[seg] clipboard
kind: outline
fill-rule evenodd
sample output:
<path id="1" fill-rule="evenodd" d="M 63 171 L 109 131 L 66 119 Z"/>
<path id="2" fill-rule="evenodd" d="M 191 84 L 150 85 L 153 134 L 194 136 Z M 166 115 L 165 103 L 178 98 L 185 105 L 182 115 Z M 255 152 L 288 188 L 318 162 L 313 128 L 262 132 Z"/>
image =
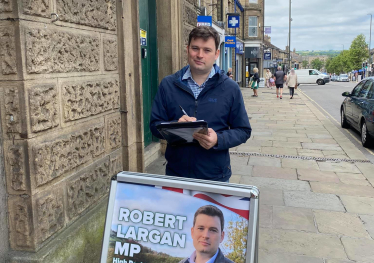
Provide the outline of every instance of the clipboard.
<path id="1" fill-rule="evenodd" d="M 194 143 L 198 143 L 193 137 L 193 133 L 200 133 L 208 135 L 208 123 L 205 121 L 199 120 L 201 121 L 189 122 L 178 122 L 162 123 L 156 126 L 157 129 L 167 142 L 172 146 L 176 146 L 186 144 Z"/>

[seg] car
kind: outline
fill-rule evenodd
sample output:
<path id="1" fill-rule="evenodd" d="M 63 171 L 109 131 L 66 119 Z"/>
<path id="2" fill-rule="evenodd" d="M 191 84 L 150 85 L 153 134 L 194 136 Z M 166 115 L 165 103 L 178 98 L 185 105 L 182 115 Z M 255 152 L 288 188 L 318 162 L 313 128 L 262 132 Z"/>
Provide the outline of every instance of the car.
<path id="1" fill-rule="evenodd" d="M 323 85 L 329 82 L 330 82 L 330 77 L 327 75 L 326 75 L 315 69 L 298 69 L 300 70 L 295 70 L 296 76 L 297 74 L 298 84 L 314 84 Z"/>
<path id="2" fill-rule="evenodd" d="M 361 136 L 361 142 L 364 147 L 370 146 L 373 144 L 374 132 L 374 77 L 368 77 L 358 83 L 351 92 L 347 92 L 341 93 L 345 98 L 341 105 L 340 111 L 341 115 L 341 128 L 347 128 L 351 127 L 355 129 L 360 132 Z"/>
<path id="3" fill-rule="evenodd" d="M 349 82 L 349 79 L 347 74 L 340 74 L 338 78 L 338 81 L 343 82 Z"/>
<path id="4" fill-rule="evenodd" d="M 334 75 L 331 75 L 331 81 L 337 81 L 338 76 Z"/>

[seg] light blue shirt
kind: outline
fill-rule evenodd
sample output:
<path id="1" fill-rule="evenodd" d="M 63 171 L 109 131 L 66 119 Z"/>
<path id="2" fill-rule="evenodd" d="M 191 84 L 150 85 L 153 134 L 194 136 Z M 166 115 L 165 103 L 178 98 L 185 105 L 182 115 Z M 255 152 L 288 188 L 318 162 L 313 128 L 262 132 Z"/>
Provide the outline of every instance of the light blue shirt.
<path id="1" fill-rule="evenodd" d="M 196 255 L 196 251 L 194 251 L 189 258 L 189 263 L 195 263 Z M 215 255 L 206 262 L 207 263 L 214 263 L 214 262 L 216 259 L 218 255 L 219 249 L 217 249 L 217 251 Z"/>
<path id="2" fill-rule="evenodd" d="M 188 85 L 189 87 L 192 91 L 194 95 L 194 96 L 196 100 L 198 96 L 205 86 L 207 81 L 214 76 L 216 72 L 215 71 L 214 67 L 212 67 L 211 71 L 208 77 L 202 85 L 200 86 L 193 80 L 191 72 L 190 67 L 188 67 L 184 75 L 183 74 L 182 80 L 187 80 Z"/>

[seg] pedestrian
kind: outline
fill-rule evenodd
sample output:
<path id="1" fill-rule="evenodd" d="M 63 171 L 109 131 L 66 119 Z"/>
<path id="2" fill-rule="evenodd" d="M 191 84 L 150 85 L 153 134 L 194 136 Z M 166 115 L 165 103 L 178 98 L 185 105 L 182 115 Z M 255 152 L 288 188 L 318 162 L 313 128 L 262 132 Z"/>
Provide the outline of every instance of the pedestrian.
<path id="1" fill-rule="evenodd" d="M 227 72 L 227 76 L 233 78 L 232 69 L 233 68 L 229 68 Z"/>
<path id="2" fill-rule="evenodd" d="M 291 69 L 291 70 L 288 76 L 287 75 L 287 79 L 286 83 L 290 91 L 290 99 L 293 99 L 294 94 L 294 90 L 297 89 L 297 84 L 298 86 L 297 80 L 297 76 L 294 69 Z"/>
<path id="3" fill-rule="evenodd" d="M 266 83 L 265 81 L 265 83 L 267 88 L 271 87 L 270 86 L 270 79 L 272 75 L 269 69 L 267 69 L 266 71 L 265 78 Z"/>
<path id="4" fill-rule="evenodd" d="M 273 73 L 269 81 L 270 83 L 270 85 L 271 89 L 275 87 L 275 77 Z"/>
<path id="5" fill-rule="evenodd" d="M 252 79 L 252 83 L 251 88 L 253 89 L 254 95 L 251 96 L 253 97 L 258 97 L 257 89 L 258 89 L 259 84 L 260 80 L 258 72 L 258 68 L 253 68 L 254 75 L 253 75 Z"/>
<path id="6" fill-rule="evenodd" d="M 275 78 L 276 78 L 275 82 L 276 86 L 276 92 L 277 98 L 278 98 L 282 99 L 283 89 L 283 84 L 286 80 L 286 75 L 284 71 L 283 72 L 281 66 L 278 66 L 278 70 L 275 74 Z"/>
<path id="7" fill-rule="evenodd" d="M 177 146 L 167 145 L 165 156 L 167 162 L 165 175 L 228 182 L 232 174 L 231 170 L 229 149 L 239 145 L 247 141 L 251 134 L 251 128 L 240 88 L 237 83 L 228 77 L 215 63 L 219 55 L 220 34 L 212 27 L 206 26 L 198 26 L 191 31 L 188 38 L 187 53 L 188 65 L 172 75 L 166 76 L 161 82 L 153 103 L 150 122 L 150 128 L 153 135 L 163 140 L 156 127 L 160 123 L 173 121 L 188 122 L 199 120 L 204 120 L 209 124 L 208 135 L 197 133 L 193 135 L 195 142 Z"/>
<path id="8" fill-rule="evenodd" d="M 358 81 L 358 71 L 355 71 L 355 79 L 357 83 Z"/>

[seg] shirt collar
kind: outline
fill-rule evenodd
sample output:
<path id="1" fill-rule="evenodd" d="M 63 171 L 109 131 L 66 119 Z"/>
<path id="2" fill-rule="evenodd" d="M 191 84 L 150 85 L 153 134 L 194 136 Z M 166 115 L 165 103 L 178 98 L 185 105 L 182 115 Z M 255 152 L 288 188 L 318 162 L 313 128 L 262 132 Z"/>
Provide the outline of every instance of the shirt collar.
<path id="1" fill-rule="evenodd" d="M 196 255 L 196 251 L 194 251 L 189 258 L 189 263 L 195 263 Z M 219 251 L 219 249 L 217 249 L 217 251 L 215 255 L 206 262 L 207 263 L 214 263 L 218 255 Z"/>
<path id="2" fill-rule="evenodd" d="M 182 78 L 182 80 L 185 80 L 190 78 L 193 79 L 192 76 L 191 69 L 190 71 L 190 67 L 189 65 L 185 73 Z M 214 66 L 212 66 L 212 68 L 206 81 L 214 76 L 216 72 Z"/>

